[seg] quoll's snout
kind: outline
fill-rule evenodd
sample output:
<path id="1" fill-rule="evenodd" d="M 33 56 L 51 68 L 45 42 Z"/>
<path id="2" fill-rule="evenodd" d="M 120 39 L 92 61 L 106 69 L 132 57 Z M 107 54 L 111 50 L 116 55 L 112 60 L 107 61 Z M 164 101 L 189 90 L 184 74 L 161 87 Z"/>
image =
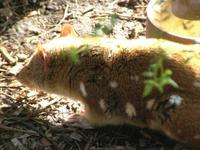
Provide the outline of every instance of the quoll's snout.
<path id="1" fill-rule="evenodd" d="M 33 54 L 33 56 L 28 59 L 27 60 L 24 64 L 25 65 L 20 66 L 16 71 L 15 76 L 18 81 L 32 89 L 37 89 L 43 84 L 44 80 L 44 61 L 41 56 L 37 51 Z"/>
<path id="2" fill-rule="evenodd" d="M 25 68 L 19 68 L 16 72 L 15 76 L 18 81 L 23 84 L 28 86 L 29 87 L 31 86 L 30 82 L 31 83 L 28 75 L 28 71 L 27 67 L 23 67 Z"/>

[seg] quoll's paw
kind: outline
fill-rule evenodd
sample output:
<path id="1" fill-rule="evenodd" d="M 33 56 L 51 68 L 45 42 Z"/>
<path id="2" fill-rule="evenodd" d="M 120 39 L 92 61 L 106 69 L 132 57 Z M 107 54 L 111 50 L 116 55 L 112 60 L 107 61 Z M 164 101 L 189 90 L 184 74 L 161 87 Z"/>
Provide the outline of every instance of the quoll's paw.
<path id="1" fill-rule="evenodd" d="M 93 129 L 93 127 L 90 123 L 88 119 L 85 117 L 83 112 L 79 112 L 81 113 L 76 113 L 68 116 L 70 117 L 67 118 L 67 122 L 65 122 L 65 125 L 79 128 L 86 129 Z"/>

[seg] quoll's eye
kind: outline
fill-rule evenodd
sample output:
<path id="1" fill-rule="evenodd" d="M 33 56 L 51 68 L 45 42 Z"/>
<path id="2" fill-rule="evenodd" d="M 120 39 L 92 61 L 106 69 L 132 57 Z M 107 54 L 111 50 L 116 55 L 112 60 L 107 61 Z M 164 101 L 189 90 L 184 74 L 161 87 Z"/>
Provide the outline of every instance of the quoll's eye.
<path id="1" fill-rule="evenodd" d="M 26 67 L 27 71 L 28 70 L 32 69 L 30 67 Z"/>

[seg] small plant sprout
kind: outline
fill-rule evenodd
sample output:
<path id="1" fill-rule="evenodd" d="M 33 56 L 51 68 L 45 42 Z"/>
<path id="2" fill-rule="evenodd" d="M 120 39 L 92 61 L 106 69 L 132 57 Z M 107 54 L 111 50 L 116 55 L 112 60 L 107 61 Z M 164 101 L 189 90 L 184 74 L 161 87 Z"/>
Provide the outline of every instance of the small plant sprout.
<path id="1" fill-rule="evenodd" d="M 110 21 L 113 26 L 115 25 L 119 17 L 117 14 L 113 14 L 111 15 L 110 16 Z"/>
<path id="2" fill-rule="evenodd" d="M 66 52 L 64 49 L 59 52 L 60 57 L 61 55 L 62 60 L 67 61 L 67 59 L 68 59 L 74 63 L 74 64 L 78 63 L 79 59 L 78 52 L 78 48 L 74 47 L 71 47 L 69 50 L 69 52 Z"/>
<path id="3" fill-rule="evenodd" d="M 163 0 L 156 0 L 157 5 L 158 4 L 160 4 L 165 1 Z"/>
<path id="4" fill-rule="evenodd" d="M 95 24 L 95 26 L 93 34 L 95 36 L 102 36 L 107 35 L 113 32 L 113 28 L 116 23 L 118 19 L 119 18 L 117 14 L 113 14 L 108 17 L 110 18 L 108 22 L 109 23 L 102 23 L 104 24 L 99 23 Z"/>
<path id="5" fill-rule="evenodd" d="M 88 45 L 83 45 L 79 47 L 71 47 L 69 51 L 69 53 L 66 53 L 61 51 L 61 56 L 62 54 L 63 59 L 66 59 L 67 56 L 74 64 L 77 64 L 79 61 L 79 52 L 83 51 L 87 51 L 88 50 L 90 46 Z"/>
<path id="6" fill-rule="evenodd" d="M 79 62 L 78 49 L 74 47 L 73 46 L 70 50 L 69 57 L 71 61 L 75 64 Z"/>
<path id="7" fill-rule="evenodd" d="M 168 69 L 164 69 L 164 65 L 163 64 L 166 58 L 166 54 L 165 53 L 161 53 L 155 60 L 156 61 L 152 64 L 150 66 L 149 70 L 143 73 L 144 77 L 148 78 L 144 81 L 145 85 L 143 93 L 143 97 L 145 97 L 149 95 L 152 91 L 154 89 L 156 89 L 162 93 L 164 92 L 164 90 L 165 86 L 170 85 L 174 87 L 174 88 L 178 88 L 178 84 L 171 78 L 172 74 L 172 71 Z"/>

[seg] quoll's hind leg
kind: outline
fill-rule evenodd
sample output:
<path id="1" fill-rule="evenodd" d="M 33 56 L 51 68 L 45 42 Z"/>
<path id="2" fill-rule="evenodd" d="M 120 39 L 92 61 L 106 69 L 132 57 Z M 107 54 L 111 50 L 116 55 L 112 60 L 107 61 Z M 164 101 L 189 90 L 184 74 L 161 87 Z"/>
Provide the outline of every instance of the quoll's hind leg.
<path id="1" fill-rule="evenodd" d="M 152 115 L 148 121 L 149 123 L 150 128 L 157 129 L 161 130 L 163 132 L 171 138 L 178 141 L 192 146 L 199 149 L 200 147 L 200 98 L 199 100 L 197 95 L 196 99 L 194 96 L 189 95 L 185 94 L 174 94 L 166 96 L 160 99 L 154 100 L 154 104 L 152 104 Z"/>

